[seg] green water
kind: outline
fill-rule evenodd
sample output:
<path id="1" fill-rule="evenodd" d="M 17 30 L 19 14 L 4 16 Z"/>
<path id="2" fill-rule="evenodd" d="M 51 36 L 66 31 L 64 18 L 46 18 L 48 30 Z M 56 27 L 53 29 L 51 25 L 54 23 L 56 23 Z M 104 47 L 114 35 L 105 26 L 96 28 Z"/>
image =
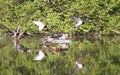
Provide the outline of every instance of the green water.
<path id="1" fill-rule="evenodd" d="M 58 54 L 53 54 L 49 52 L 45 52 L 47 53 L 47 55 L 43 60 L 39 61 L 34 61 L 33 59 L 38 53 L 38 48 L 39 50 L 42 46 L 42 42 L 41 39 L 37 38 L 29 38 L 21 39 L 18 44 L 22 44 L 24 47 L 32 49 L 30 50 L 32 51 L 28 53 L 24 53 L 19 51 L 14 47 L 13 46 L 13 42 L 11 38 L 2 38 L 0 41 L 0 75 L 69 75 L 74 68 L 75 66 L 74 62 L 77 60 L 83 64 L 83 68 L 81 69 L 75 74 L 73 75 L 120 75 L 120 37 L 115 37 L 107 38 L 109 37 L 96 38 L 90 37 L 92 38 L 81 38 L 73 39 L 71 44 L 69 44 L 69 49 Z"/>

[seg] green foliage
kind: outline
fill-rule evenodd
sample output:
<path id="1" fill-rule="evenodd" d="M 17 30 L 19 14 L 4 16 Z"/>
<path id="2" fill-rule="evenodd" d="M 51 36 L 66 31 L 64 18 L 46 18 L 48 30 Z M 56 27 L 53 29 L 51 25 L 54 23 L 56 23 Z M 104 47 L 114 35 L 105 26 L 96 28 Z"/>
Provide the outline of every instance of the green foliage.
<path id="1" fill-rule="evenodd" d="M 99 32 L 102 34 L 109 34 L 109 28 L 113 29 L 114 30 L 120 31 L 120 20 L 120 1 L 118 0 L 114 0 L 110 1 L 106 0 L 105 1 L 91 0 L 69 0 L 71 1 L 65 0 L 55 0 L 51 1 L 43 0 L 2 0 L 0 3 L 0 21 L 1 19 L 0 23 L 5 25 L 6 26 L 11 29 L 15 29 L 16 25 L 20 24 L 22 30 L 27 30 L 34 33 L 38 30 L 36 26 L 31 22 L 34 20 L 38 20 L 42 22 L 47 23 L 47 27 L 45 30 L 45 32 L 69 32 L 76 31 L 73 27 L 75 24 L 75 22 L 72 22 L 71 16 L 75 16 L 80 17 L 84 20 L 88 18 L 89 20 L 90 21 L 76 30 L 80 33 L 81 27 L 83 32 L 88 33 L 92 30 L 94 30 Z"/>

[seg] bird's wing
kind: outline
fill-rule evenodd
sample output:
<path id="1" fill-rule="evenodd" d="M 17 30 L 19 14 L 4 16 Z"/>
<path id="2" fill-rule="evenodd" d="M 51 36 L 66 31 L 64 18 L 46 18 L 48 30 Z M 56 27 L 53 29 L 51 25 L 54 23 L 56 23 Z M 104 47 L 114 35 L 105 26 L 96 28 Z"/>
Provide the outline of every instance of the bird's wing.
<path id="1" fill-rule="evenodd" d="M 80 18 L 79 17 L 77 21 L 79 22 L 82 22 L 82 19 Z"/>
<path id="2" fill-rule="evenodd" d="M 43 57 L 46 55 L 40 50 L 39 53 L 40 56 Z"/>
<path id="3" fill-rule="evenodd" d="M 80 18 L 78 18 L 74 16 L 73 19 L 77 24 L 79 22 L 83 20 Z"/>
<path id="4" fill-rule="evenodd" d="M 24 35 L 23 36 L 24 33 L 23 32 L 19 34 L 18 38 L 21 39 Z"/>
<path id="5" fill-rule="evenodd" d="M 10 30 L 15 34 L 16 32 L 14 30 Z"/>
<path id="6" fill-rule="evenodd" d="M 38 55 L 32 60 L 40 60 L 40 56 Z"/>
<path id="7" fill-rule="evenodd" d="M 45 54 L 40 50 L 39 52 L 39 56 L 38 54 L 34 59 L 35 60 L 42 60 L 44 58 Z"/>
<path id="8" fill-rule="evenodd" d="M 42 26 L 39 26 L 39 31 L 42 31 L 44 29 L 44 25 L 40 25 Z"/>
<path id="9" fill-rule="evenodd" d="M 38 21 L 34 21 L 32 22 L 38 26 L 44 26 L 44 24 L 42 22 Z"/>
<path id="10" fill-rule="evenodd" d="M 29 32 L 26 32 L 27 35 L 33 36 L 33 34 Z"/>
<path id="11" fill-rule="evenodd" d="M 20 31 L 20 26 L 19 24 L 16 28 L 16 32 L 19 33 Z"/>

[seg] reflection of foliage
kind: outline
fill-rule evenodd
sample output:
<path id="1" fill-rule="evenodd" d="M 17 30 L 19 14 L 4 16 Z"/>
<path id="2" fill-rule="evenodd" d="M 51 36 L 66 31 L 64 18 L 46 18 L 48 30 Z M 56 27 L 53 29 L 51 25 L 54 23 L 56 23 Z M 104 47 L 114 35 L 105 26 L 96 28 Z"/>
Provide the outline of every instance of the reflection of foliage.
<path id="1" fill-rule="evenodd" d="M 110 33 L 108 28 L 113 28 L 111 29 L 120 31 L 119 27 L 120 21 L 119 22 L 120 16 L 120 2 L 119 0 L 117 1 L 114 0 L 110 1 L 103 1 L 79 0 L 69 0 L 71 1 L 65 0 L 57 0 L 52 1 L 42 0 L 2 0 L 0 4 L 1 9 L 0 10 L 0 23 L 5 25 L 9 28 L 14 29 L 14 26 L 15 28 L 17 24 L 20 24 L 22 29 L 23 30 L 27 29 L 31 32 L 36 32 L 37 28 L 36 26 L 32 24 L 32 20 L 38 20 L 40 21 L 48 24 L 47 28 L 45 30 L 47 31 L 56 32 L 68 32 L 73 31 L 73 28 L 72 28 L 75 24 L 76 23 L 72 22 L 71 16 L 75 16 L 80 17 L 84 20 L 85 19 L 89 19 L 89 22 L 84 25 L 81 26 L 83 32 L 87 33 L 92 30 L 98 31 L 99 33 L 99 30 L 101 34 L 108 34 Z M 80 29 L 76 30 L 79 32 Z"/>
<path id="2" fill-rule="evenodd" d="M 79 74 L 86 75 L 108 75 L 119 75 L 120 71 L 119 69 L 120 67 L 120 63 L 119 65 L 120 59 L 120 51 L 119 53 L 120 45 L 120 41 L 119 37 L 110 38 L 106 37 L 102 38 L 93 38 L 86 38 L 75 41 L 73 40 L 74 41 L 70 44 L 70 48 L 66 51 L 64 51 L 58 55 L 57 54 L 53 54 L 47 51 L 44 52 L 48 55 L 41 61 L 34 61 L 32 60 L 36 55 L 38 51 L 35 49 L 41 49 L 42 45 L 42 44 L 40 45 L 39 39 L 35 38 L 29 39 L 30 38 L 22 39 L 19 42 L 25 46 L 33 49 L 32 52 L 27 55 L 24 53 L 18 52 L 16 48 L 11 49 L 12 45 L 12 41 L 9 39 L 5 38 L 2 40 L 0 40 L 0 46 L 2 46 L 0 49 L 0 58 L 1 56 L 0 63 L 0 75 L 67 75 L 72 71 L 75 66 L 74 61 L 78 60 L 79 61 L 83 64 L 83 68 L 79 71 L 78 71 L 76 75 L 81 75 Z"/>

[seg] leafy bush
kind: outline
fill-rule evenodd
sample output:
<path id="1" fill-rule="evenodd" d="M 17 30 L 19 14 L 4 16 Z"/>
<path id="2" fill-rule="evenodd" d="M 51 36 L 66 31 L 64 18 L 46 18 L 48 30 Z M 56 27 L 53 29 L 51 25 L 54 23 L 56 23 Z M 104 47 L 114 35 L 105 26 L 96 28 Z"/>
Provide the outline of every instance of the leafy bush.
<path id="1" fill-rule="evenodd" d="M 115 30 L 116 31 L 120 31 L 120 9 L 120 1 L 118 0 L 119 1 L 114 0 L 110 1 L 104 0 L 106 1 L 90 0 L 85 1 L 83 0 L 69 0 L 71 1 L 65 0 L 50 1 L 44 0 L 6 0 L 2 0 L 0 3 L 0 21 L 1 19 L 0 23 L 5 25 L 6 26 L 11 29 L 15 29 L 16 25 L 20 24 L 21 26 L 21 30 L 27 30 L 34 33 L 38 30 L 36 26 L 31 22 L 34 20 L 38 20 L 42 22 L 47 23 L 47 27 L 45 30 L 45 32 L 68 32 L 72 33 L 74 31 L 80 32 L 81 30 L 86 33 L 89 33 L 94 30 L 95 32 L 99 32 L 101 34 L 111 34 L 109 29 Z M 71 16 L 81 17 L 83 20 L 88 18 L 89 22 L 85 24 L 76 30 L 72 27 L 75 25 L 75 22 L 73 22 Z"/>

